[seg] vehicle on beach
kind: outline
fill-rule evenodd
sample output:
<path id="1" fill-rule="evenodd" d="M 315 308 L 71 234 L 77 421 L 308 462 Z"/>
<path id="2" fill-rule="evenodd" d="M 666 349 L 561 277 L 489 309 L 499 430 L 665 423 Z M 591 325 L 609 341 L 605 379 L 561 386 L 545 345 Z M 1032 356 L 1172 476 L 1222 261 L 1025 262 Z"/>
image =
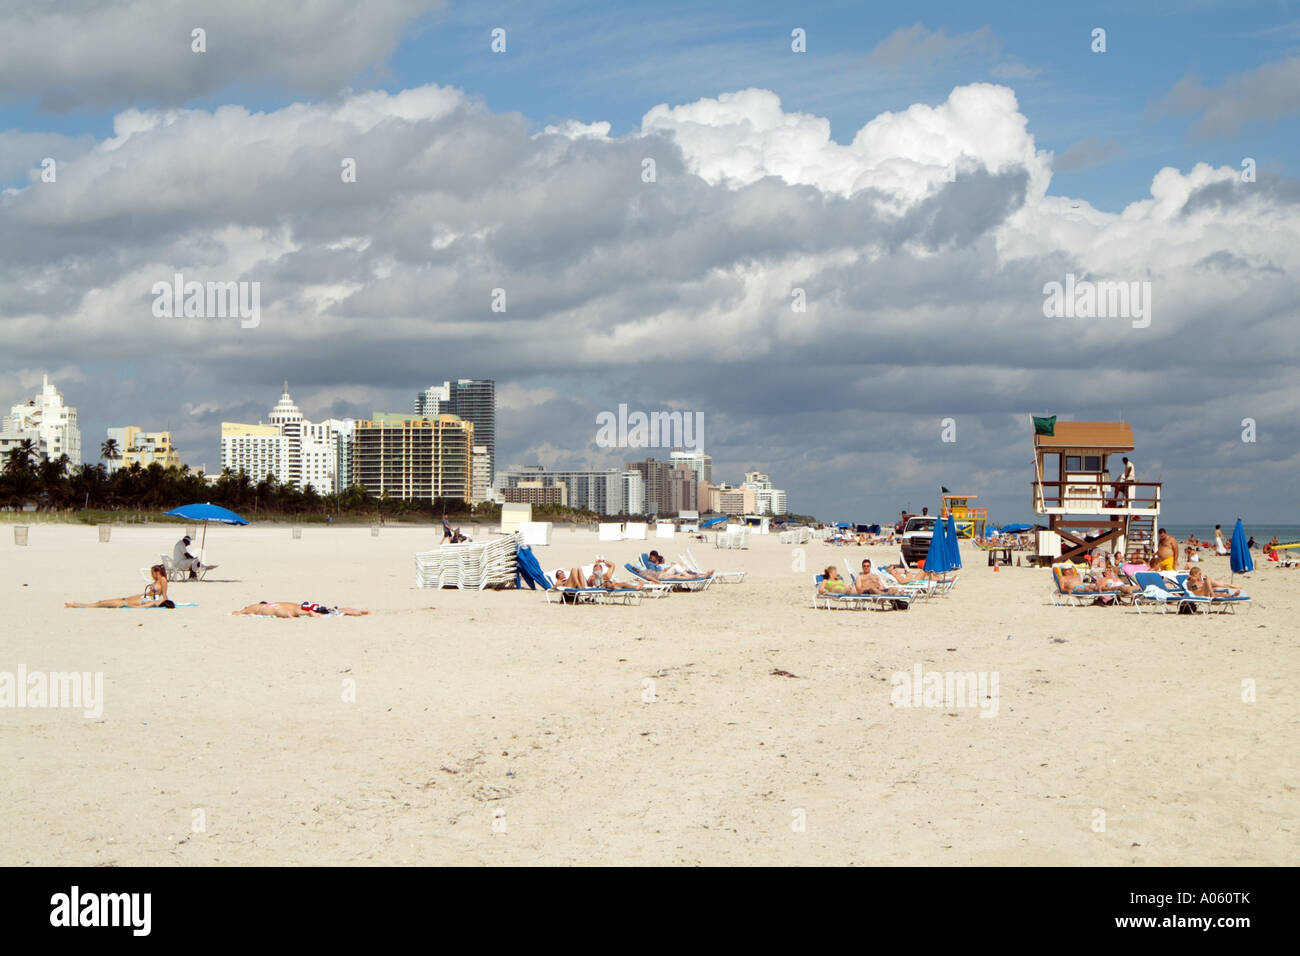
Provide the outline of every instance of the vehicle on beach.
<path id="1" fill-rule="evenodd" d="M 926 557 L 931 541 L 936 518 L 932 516 L 913 516 L 908 518 L 903 528 L 901 545 L 904 562 L 910 566 L 914 566 Z"/>

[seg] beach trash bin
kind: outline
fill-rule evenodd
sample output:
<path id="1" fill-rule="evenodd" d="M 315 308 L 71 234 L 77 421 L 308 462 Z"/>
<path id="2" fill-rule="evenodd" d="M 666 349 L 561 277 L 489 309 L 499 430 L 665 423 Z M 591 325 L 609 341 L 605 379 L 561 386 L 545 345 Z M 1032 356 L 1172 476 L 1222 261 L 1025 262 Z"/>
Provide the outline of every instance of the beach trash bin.
<path id="1" fill-rule="evenodd" d="M 98 527 L 98 541 L 101 543 L 110 543 L 111 526 L 107 524 L 100 524 Z"/>
<path id="2" fill-rule="evenodd" d="M 370 526 L 371 536 L 379 536 L 380 531 L 380 527 L 377 523 Z"/>
<path id="3" fill-rule="evenodd" d="M 302 535 L 302 528 L 297 526 L 296 526 L 291 529 L 292 538 L 296 540 L 301 539 Z"/>
<path id="4" fill-rule="evenodd" d="M 13 530 L 14 538 L 14 544 L 20 546 L 27 546 L 28 542 L 28 526 L 15 526 Z"/>

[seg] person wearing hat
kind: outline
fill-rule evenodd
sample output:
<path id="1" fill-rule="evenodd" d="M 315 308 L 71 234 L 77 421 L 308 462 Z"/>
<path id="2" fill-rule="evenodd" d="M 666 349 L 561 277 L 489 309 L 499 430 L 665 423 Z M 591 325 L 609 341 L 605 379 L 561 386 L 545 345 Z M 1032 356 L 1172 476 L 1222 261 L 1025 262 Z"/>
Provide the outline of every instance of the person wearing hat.
<path id="1" fill-rule="evenodd" d="M 180 570 L 188 569 L 190 581 L 198 579 L 204 566 L 199 558 L 191 554 L 188 550 L 192 539 L 187 535 L 176 543 L 173 552 L 173 565 Z"/>

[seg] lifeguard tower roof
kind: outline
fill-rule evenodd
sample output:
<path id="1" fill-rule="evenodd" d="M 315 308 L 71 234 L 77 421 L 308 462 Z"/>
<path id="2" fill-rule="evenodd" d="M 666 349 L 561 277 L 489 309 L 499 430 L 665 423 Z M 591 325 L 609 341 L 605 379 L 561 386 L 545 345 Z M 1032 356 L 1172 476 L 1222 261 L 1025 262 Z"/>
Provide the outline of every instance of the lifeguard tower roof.
<path id="1" fill-rule="evenodd" d="M 1035 448 L 1044 450 L 1059 449 L 1097 449 L 1120 452 L 1135 450 L 1131 424 L 1127 422 L 1056 422 L 1053 435 L 1034 434 Z"/>

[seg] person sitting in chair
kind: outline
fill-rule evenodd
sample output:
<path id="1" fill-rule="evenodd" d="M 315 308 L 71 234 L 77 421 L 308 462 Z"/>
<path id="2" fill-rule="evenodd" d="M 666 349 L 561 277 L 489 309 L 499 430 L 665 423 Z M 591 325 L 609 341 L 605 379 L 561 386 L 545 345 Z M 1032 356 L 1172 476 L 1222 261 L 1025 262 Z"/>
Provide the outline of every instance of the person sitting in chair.
<path id="1" fill-rule="evenodd" d="M 186 535 L 175 544 L 173 552 L 173 566 L 180 570 L 188 570 L 190 580 L 196 580 L 207 566 L 203 564 L 200 558 L 190 553 L 188 549 L 192 542 L 190 537 Z"/>
<path id="2" fill-rule="evenodd" d="M 1233 588 L 1230 585 L 1211 579 L 1200 567 L 1190 569 L 1187 580 L 1186 588 L 1189 593 L 1203 597 L 1229 596 L 1234 597 L 1241 595 L 1241 590 Z"/>

